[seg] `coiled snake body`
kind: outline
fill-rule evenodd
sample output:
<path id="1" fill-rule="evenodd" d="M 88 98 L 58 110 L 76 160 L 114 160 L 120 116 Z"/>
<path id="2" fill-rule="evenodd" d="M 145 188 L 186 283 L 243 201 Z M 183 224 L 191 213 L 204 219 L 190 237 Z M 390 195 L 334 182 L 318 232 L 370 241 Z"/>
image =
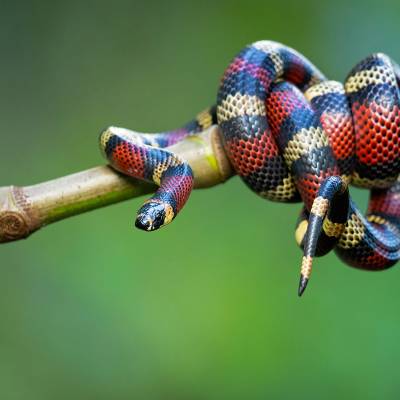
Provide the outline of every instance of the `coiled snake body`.
<path id="1" fill-rule="evenodd" d="M 345 263 L 362 269 L 381 270 L 390 267 L 400 258 L 400 184 L 398 177 L 400 170 L 400 105 L 399 92 L 400 68 L 385 54 L 373 54 L 354 67 L 347 78 L 344 87 L 340 82 L 330 81 L 306 58 L 291 48 L 272 41 L 259 41 L 245 48 L 237 55 L 225 71 L 218 93 L 217 105 L 199 114 L 195 120 L 178 130 L 155 134 L 142 134 L 122 128 L 110 127 L 100 135 L 101 148 L 113 167 L 126 174 L 156 183 L 160 189 L 140 208 L 135 225 L 143 230 L 154 230 L 172 221 L 188 199 L 193 186 L 193 172 L 186 162 L 165 148 L 216 123 L 221 126 L 225 151 L 236 172 L 252 190 L 266 199 L 283 202 L 303 202 L 304 206 L 297 223 L 296 240 L 304 251 L 298 295 L 303 293 L 311 273 L 313 257 L 323 255 L 333 249 Z M 349 196 L 348 183 L 371 190 L 367 213 L 364 217 Z"/>

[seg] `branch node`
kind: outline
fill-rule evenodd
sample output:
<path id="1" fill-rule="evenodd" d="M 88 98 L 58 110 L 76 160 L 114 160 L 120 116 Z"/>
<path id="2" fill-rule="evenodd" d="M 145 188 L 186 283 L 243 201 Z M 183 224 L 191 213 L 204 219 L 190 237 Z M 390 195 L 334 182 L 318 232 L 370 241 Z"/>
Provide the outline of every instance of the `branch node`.
<path id="1" fill-rule="evenodd" d="M 13 186 L 2 188 L 0 188 L 0 243 L 12 241 L 19 239 L 25 238 L 31 234 L 34 231 L 40 228 L 40 223 L 38 218 L 34 214 L 26 197 L 21 188 Z"/>

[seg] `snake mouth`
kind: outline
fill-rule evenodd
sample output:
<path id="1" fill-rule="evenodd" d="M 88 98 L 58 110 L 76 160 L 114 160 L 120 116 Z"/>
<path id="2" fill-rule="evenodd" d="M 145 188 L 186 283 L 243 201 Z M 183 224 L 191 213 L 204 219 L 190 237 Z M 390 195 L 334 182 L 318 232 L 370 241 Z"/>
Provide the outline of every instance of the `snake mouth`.
<path id="1" fill-rule="evenodd" d="M 153 220 L 147 216 L 142 214 L 139 214 L 136 219 L 135 224 L 136 227 L 142 230 L 149 231 L 150 231 L 154 230 L 153 226 Z"/>

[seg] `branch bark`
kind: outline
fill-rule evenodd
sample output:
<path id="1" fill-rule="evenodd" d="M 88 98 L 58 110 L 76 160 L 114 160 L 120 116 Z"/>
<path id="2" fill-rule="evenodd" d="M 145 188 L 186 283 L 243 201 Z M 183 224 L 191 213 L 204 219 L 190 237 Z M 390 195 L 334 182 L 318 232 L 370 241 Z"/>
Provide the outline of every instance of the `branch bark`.
<path id="1" fill-rule="evenodd" d="M 152 184 L 127 177 L 117 172 L 108 166 L 99 166 L 94 168 L 31 186 L 19 187 L 14 186 L 0 187 L 0 243 L 13 241 L 28 237 L 32 233 L 46 225 L 78 214 L 153 192 L 157 188 Z M 197 136 L 190 137 L 168 148 L 188 161 L 193 170 L 195 178 L 195 188 L 204 188 L 213 186 L 224 182 L 234 174 L 222 147 L 218 126 L 213 126 Z"/>

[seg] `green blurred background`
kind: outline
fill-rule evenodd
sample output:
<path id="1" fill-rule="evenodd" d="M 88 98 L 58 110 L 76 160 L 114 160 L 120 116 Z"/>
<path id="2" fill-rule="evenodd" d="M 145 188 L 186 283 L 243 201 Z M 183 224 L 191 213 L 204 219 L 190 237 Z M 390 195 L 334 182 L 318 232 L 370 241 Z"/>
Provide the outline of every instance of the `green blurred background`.
<path id="1" fill-rule="evenodd" d="M 298 300 L 297 291 L 301 254 L 294 241 L 293 230 L 300 206 L 276 204 L 259 199 L 236 178 L 213 189 L 194 192 L 184 211 L 169 227 L 151 235 L 132 229 L 134 216 L 143 199 L 132 200 L 51 225 L 24 241 L 0 246 L 0 399 L 150 399 L 198 400 L 231 399 L 398 399 L 400 388 L 398 377 L 400 306 L 400 267 L 381 273 L 368 273 L 346 267 L 332 254 L 319 260 L 305 297 Z M 50 1 L 0 2 L 0 114 L 1 118 L 0 186 L 32 184 L 104 163 L 97 148 L 98 130 L 110 124 L 151 131 L 176 127 L 214 101 L 219 78 L 232 57 L 245 45 L 255 40 L 272 39 L 288 44 L 310 57 L 330 78 L 342 80 L 353 65 L 372 51 L 383 51 L 400 61 L 399 33 L 400 3 L 379 1 L 327 2 L 320 1 L 142 1 Z M 354 193 L 359 204 L 365 208 L 367 193 L 360 191 Z"/>

